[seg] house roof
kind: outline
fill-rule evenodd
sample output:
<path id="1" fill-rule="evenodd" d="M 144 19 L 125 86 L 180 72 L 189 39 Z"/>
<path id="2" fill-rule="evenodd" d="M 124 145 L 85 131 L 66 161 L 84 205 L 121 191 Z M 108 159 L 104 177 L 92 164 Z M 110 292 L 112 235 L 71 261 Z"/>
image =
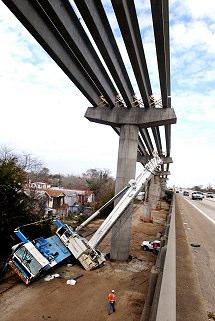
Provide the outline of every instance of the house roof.
<path id="1" fill-rule="evenodd" d="M 48 194 L 49 197 L 62 197 L 66 195 L 60 190 L 46 189 L 43 190 Z"/>
<path id="2" fill-rule="evenodd" d="M 67 196 L 76 196 L 77 194 L 74 190 L 64 189 L 60 191 L 65 194 Z"/>

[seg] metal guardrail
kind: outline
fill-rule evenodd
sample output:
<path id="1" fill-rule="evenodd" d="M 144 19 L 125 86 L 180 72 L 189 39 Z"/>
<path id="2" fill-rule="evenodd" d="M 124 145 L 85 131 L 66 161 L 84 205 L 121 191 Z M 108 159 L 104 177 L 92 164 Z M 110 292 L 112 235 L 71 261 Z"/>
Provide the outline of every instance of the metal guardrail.
<path id="1" fill-rule="evenodd" d="M 165 231 L 161 244 L 161 249 L 157 258 L 155 266 L 153 266 L 151 271 L 150 276 L 148 291 L 144 307 L 140 321 L 176 321 L 176 248 L 175 225 L 175 195 L 173 195 L 172 203 L 170 208 Z"/>

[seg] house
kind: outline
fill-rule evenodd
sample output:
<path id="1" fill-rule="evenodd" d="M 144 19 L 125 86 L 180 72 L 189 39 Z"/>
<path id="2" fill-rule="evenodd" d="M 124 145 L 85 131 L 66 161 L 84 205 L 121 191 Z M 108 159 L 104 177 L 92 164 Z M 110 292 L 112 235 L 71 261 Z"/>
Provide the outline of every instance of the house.
<path id="1" fill-rule="evenodd" d="M 41 190 L 40 193 L 43 193 L 47 197 L 46 214 L 51 213 L 53 214 L 66 215 L 68 211 L 68 207 L 65 203 L 64 201 L 65 195 L 61 190 L 45 189 L 43 190 Z"/>
<path id="2" fill-rule="evenodd" d="M 34 183 L 30 183 L 30 188 L 37 189 L 48 189 L 52 186 L 50 184 L 43 182 L 32 182 Z"/>
<path id="3" fill-rule="evenodd" d="M 81 204 L 92 203 L 94 200 L 94 194 L 88 189 L 84 190 L 80 190 L 72 189 L 74 190 L 70 190 L 70 192 L 76 194 L 77 200 L 78 203 Z M 63 190 L 64 192 L 64 189 Z"/>
<path id="4" fill-rule="evenodd" d="M 64 198 L 64 203 L 68 205 L 68 211 L 72 212 L 72 207 L 79 202 L 79 200 L 77 194 L 72 190 L 66 189 L 62 189 L 64 190 L 60 190 L 64 193 L 65 197 Z"/>

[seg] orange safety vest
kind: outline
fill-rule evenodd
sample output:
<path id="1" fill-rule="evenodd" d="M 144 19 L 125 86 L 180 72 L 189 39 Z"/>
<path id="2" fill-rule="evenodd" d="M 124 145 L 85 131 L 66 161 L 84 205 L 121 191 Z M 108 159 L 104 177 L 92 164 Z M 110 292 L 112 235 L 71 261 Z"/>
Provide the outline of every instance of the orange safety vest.
<path id="1" fill-rule="evenodd" d="M 116 297 L 115 296 L 113 293 L 110 293 L 108 296 L 108 301 L 111 302 L 115 302 Z"/>

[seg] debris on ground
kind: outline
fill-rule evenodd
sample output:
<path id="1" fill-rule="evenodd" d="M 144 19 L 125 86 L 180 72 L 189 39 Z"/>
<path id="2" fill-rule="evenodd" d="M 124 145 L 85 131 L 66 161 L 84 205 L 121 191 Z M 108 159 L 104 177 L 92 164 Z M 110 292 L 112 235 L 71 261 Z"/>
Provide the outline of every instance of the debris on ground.
<path id="1" fill-rule="evenodd" d="M 69 279 L 71 280 L 67 280 L 66 284 L 69 285 L 75 285 L 77 281 L 73 279 Z"/>
<path id="2" fill-rule="evenodd" d="M 60 276 L 57 272 L 56 274 L 48 275 L 43 279 L 48 282 L 49 281 L 55 278 L 59 278 Z"/>

